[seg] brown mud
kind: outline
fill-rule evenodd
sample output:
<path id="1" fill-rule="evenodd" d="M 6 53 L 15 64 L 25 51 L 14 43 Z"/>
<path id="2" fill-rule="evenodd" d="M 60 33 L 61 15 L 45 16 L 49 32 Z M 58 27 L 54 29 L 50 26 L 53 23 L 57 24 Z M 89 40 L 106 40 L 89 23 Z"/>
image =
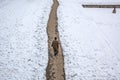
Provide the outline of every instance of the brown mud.
<path id="1" fill-rule="evenodd" d="M 52 47 L 51 46 L 52 42 L 54 39 L 54 37 L 57 37 L 59 42 L 60 43 L 59 34 L 58 30 L 57 15 L 57 9 L 59 5 L 58 1 L 57 0 L 53 0 L 54 4 L 53 2 L 52 8 L 50 13 L 48 22 L 47 27 L 48 41 L 48 54 L 49 58 L 48 65 L 46 69 L 46 79 L 49 80 L 65 80 L 65 76 L 64 65 L 64 60 L 63 53 L 62 49 L 61 44 L 59 44 L 59 51 L 57 56 L 54 56 L 54 52 Z"/>

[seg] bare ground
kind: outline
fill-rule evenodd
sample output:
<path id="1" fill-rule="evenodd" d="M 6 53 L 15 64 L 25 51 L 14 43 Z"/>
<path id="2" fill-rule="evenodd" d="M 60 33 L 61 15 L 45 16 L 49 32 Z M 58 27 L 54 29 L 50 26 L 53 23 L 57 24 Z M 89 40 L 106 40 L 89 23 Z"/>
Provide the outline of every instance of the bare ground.
<path id="1" fill-rule="evenodd" d="M 50 13 L 48 22 L 47 27 L 48 41 L 48 49 L 49 53 L 48 51 L 49 56 L 48 67 L 47 65 L 46 74 L 46 79 L 49 80 L 65 80 L 64 64 L 64 60 L 63 53 L 62 49 L 61 44 L 59 44 L 59 52 L 57 56 L 54 56 L 53 48 L 51 46 L 52 42 L 55 36 L 56 38 L 57 36 L 59 43 L 60 43 L 59 34 L 58 30 L 57 26 L 58 28 L 57 17 L 57 9 L 59 5 L 58 1 L 57 0 L 53 0 L 54 2 Z"/>

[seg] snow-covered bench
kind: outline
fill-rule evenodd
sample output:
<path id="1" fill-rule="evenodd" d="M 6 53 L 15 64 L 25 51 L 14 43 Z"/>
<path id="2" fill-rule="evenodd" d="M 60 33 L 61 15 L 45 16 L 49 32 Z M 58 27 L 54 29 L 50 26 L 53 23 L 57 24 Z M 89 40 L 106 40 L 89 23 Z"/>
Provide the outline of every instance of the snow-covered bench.
<path id="1" fill-rule="evenodd" d="M 113 11 L 113 13 L 116 13 L 116 8 L 120 8 L 120 5 L 101 5 L 89 4 L 83 4 L 82 6 L 85 8 L 114 8 Z"/>

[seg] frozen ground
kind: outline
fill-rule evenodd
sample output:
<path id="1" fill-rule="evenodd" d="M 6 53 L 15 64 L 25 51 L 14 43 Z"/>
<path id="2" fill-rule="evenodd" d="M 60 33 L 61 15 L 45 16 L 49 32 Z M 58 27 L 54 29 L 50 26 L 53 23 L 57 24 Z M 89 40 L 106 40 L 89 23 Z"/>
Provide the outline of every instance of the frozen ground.
<path id="1" fill-rule="evenodd" d="M 114 4 L 118 3 L 119 1 L 117 0 L 113 2 L 113 0 L 95 0 L 93 3 L 93 0 L 59 0 L 60 4 L 58 12 L 59 29 L 60 33 L 60 39 L 61 39 L 64 52 L 65 60 L 65 66 L 66 76 L 67 80 L 120 80 L 120 41 L 120 36 L 119 38 L 120 30 L 120 9 L 117 9 L 117 13 L 116 14 L 112 14 L 112 9 L 88 9 L 82 8 L 81 4 L 84 3 L 109 4 L 113 3 Z M 46 29 L 48 17 L 52 3 L 52 0 L 19 0 L 21 1 L 15 0 L 0 0 L 0 80 L 45 80 L 45 70 L 48 60 L 47 38 Z"/>
<path id="2" fill-rule="evenodd" d="M 117 13 L 116 14 L 112 14 L 112 10 L 114 9 L 93 9 L 82 8 L 82 3 L 94 3 L 102 4 L 106 3 L 110 4 L 112 3 L 116 3 L 120 2 L 120 1 L 117 0 L 113 2 L 113 0 L 96 0 L 93 2 L 93 0 L 68 0 L 59 0 L 60 4 L 59 8 L 58 9 L 58 20 L 59 24 L 60 38 L 62 42 L 62 46 L 64 51 L 65 64 L 66 78 L 68 80 L 120 80 L 120 9 L 117 9 Z"/>
<path id="3" fill-rule="evenodd" d="M 47 65 L 48 60 L 47 37 L 46 31 L 47 23 L 51 7 L 52 3 L 52 0 L 0 0 L 0 80 L 45 80 L 45 69 Z"/>

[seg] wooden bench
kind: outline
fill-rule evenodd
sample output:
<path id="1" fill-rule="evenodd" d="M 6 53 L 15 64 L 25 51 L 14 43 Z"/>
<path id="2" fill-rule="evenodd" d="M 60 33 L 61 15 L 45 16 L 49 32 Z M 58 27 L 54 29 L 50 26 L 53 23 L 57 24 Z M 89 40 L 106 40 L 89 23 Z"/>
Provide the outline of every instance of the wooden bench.
<path id="1" fill-rule="evenodd" d="M 85 8 L 113 8 L 113 13 L 116 13 L 116 8 L 120 8 L 120 5 L 100 5 L 88 4 L 83 4 L 82 6 Z"/>

